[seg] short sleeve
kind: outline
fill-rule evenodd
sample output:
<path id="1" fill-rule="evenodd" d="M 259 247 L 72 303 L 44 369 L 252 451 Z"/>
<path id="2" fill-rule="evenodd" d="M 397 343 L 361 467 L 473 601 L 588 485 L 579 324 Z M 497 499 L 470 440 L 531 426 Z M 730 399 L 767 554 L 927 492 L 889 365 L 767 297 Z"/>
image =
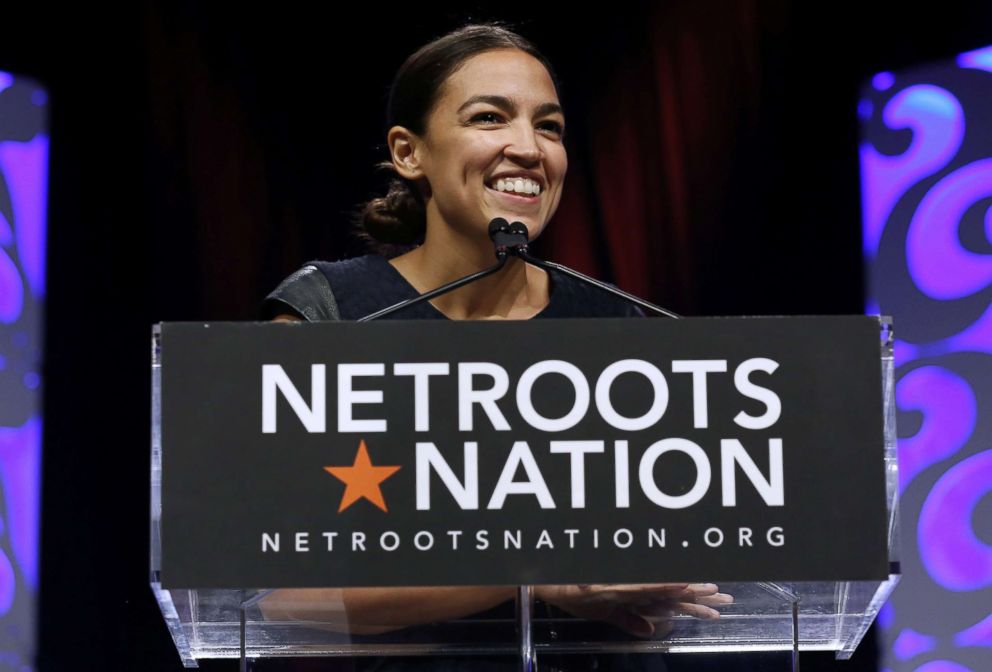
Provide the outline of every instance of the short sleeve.
<path id="1" fill-rule="evenodd" d="M 308 264 L 289 276 L 272 292 L 263 300 L 259 313 L 260 320 L 270 320 L 280 314 L 291 312 L 296 313 L 308 321 L 340 320 L 340 314 L 337 303 L 325 274 L 312 264 Z"/>

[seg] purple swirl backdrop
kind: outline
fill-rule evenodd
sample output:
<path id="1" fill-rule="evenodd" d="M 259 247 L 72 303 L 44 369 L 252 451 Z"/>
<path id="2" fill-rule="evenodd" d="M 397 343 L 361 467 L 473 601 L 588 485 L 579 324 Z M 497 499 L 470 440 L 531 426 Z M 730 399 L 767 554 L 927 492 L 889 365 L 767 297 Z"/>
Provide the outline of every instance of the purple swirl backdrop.
<path id="1" fill-rule="evenodd" d="M 858 110 L 862 120 L 861 158 L 865 255 L 869 280 L 868 313 L 892 314 L 895 319 L 901 506 L 903 582 L 880 616 L 885 645 L 883 669 L 893 672 L 986 672 L 992 669 L 992 300 L 992 46 L 961 55 L 954 61 L 897 73 L 878 73 L 866 87 Z"/>
<path id="2" fill-rule="evenodd" d="M 41 379 L 42 311 L 45 288 L 45 235 L 48 168 L 47 95 L 36 83 L 0 72 L 0 491 L 0 669 L 25 671 L 33 668 L 38 570 L 41 433 Z"/>

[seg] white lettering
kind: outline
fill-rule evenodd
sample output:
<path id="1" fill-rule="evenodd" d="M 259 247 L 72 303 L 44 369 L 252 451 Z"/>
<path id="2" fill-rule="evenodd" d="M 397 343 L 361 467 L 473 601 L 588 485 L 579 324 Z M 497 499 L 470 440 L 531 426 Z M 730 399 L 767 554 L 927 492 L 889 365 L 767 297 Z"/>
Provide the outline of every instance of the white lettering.
<path id="1" fill-rule="evenodd" d="M 400 546 L 400 539 L 398 534 L 393 531 L 385 531 L 380 537 L 380 547 L 387 552 L 395 551 Z M 387 543 L 387 537 L 391 541 Z"/>
<path id="2" fill-rule="evenodd" d="M 666 438 L 658 441 L 651 445 L 642 457 L 639 468 L 639 478 L 642 489 L 647 497 L 658 506 L 670 509 L 680 509 L 689 507 L 700 501 L 708 489 L 711 481 L 711 468 L 704 451 L 696 444 L 686 439 L 678 438 Z M 687 494 L 675 496 L 667 495 L 658 488 L 654 478 L 654 467 L 657 460 L 661 455 L 673 451 L 682 452 L 689 456 L 695 464 L 697 473 L 695 483 Z"/>
<path id="3" fill-rule="evenodd" d="M 464 461 L 464 473 L 463 482 L 459 480 L 436 446 L 430 442 L 416 442 L 416 510 L 431 510 L 430 477 L 431 468 L 438 475 L 448 491 L 463 510 L 478 510 L 479 491 L 478 484 L 478 446 L 476 442 L 465 442 L 463 447 Z"/>
<path id="4" fill-rule="evenodd" d="M 615 496 L 616 508 L 629 508 L 630 504 L 628 442 L 625 440 L 615 440 L 614 445 L 615 477 Z"/>
<path id="5" fill-rule="evenodd" d="M 704 540 L 707 545 L 711 547 L 719 547 L 724 542 L 724 533 L 718 528 L 708 528 L 704 534 Z"/>
<path id="6" fill-rule="evenodd" d="M 479 404 L 497 431 L 510 431 L 510 426 L 495 402 L 502 398 L 509 389 L 509 378 L 505 369 L 495 364 L 486 362 L 463 362 L 458 364 L 458 387 L 459 431 L 473 431 L 473 404 Z M 493 380 L 493 387 L 488 390 L 476 390 L 473 386 L 473 378 L 477 375 L 489 375 Z"/>
<path id="7" fill-rule="evenodd" d="M 429 377 L 433 375 L 449 375 L 449 363 L 396 363 L 393 367 L 393 375 L 398 376 L 410 375 L 414 377 L 414 396 L 415 430 L 419 432 L 429 431 Z"/>
<path id="8" fill-rule="evenodd" d="M 550 453 L 570 453 L 571 481 L 571 502 L 572 508 L 585 508 L 585 453 L 605 453 L 604 441 L 550 441 Z"/>
<path id="9" fill-rule="evenodd" d="M 646 429 L 659 421 L 665 413 L 669 399 L 669 389 L 663 373 L 654 365 L 646 361 L 638 359 L 627 359 L 612 363 L 605 368 L 598 378 L 595 393 L 596 406 L 603 419 L 616 429 L 631 431 Z M 614 409 L 610 395 L 612 386 L 617 377 L 625 373 L 639 373 L 649 380 L 653 387 L 654 397 L 651 408 L 641 417 L 631 418 L 621 415 Z"/>
<path id="10" fill-rule="evenodd" d="M 537 497 L 540 506 L 544 509 L 554 509 L 555 505 L 549 490 L 530 449 L 526 441 L 516 441 L 508 457 L 488 505 L 487 509 L 502 509 L 506 498 L 510 494 L 531 494 Z M 524 468 L 528 480 L 521 482 L 513 481 L 517 469 L 521 464 Z"/>
<path id="11" fill-rule="evenodd" d="M 692 373 L 694 428 L 708 428 L 708 420 L 707 373 L 718 373 L 727 371 L 727 360 L 672 360 L 672 370 L 676 373 Z"/>
<path id="12" fill-rule="evenodd" d="M 282 366 L 277 364 L 263 364 L 262 369 L 262 433 L 275 433 L 277 428 L 276 411 L 276 390 L 280 390 L 293 411 L 309 433 L 322 433 L 326 431 L 326 368 L 324 364 L 312 364 L 311 369 L 311 404 L 307 404 L 284 370 Z"/>
<path id="13" fill-rule="evenodd" d="M 427 531 L 418 531 L 414 538 L 414 544 L 417 550 L 424 551 L 429 550 L 433 547 L 434 541 L 433 535 Z M 423 538 L 427 540 L 423 544 L 420 540 Z"/>
<path id="14" fill-rule="evenodd" d="M 766 411 L 763 415 L 755 417 L 741 411 L 734 417 L 734 422 L 742 427 L 755 430 L 768 428 L 775 424 L 781 415 L 781 401 L 777 394 L 771 390 L 754 384 L 749 379 L 750 374 L 755 371 L 763 371 L 771 374 L 779 367 L 778 363 L 768 358 L 751 358 L 740 364 L 735 371 L 734 380 L 737 390 L 743 395 L 766 404 Z"/>
<path id="15" fill-rule="evenodd" d="M 722 497 L 723 505 L 727 507 L 736 506 L 736 471 L 733 465 L 738 464 L 764 501 L 769 506 L 784 506 L 784 479 L 782 438 L 771 438 L 769 442 L 769 475 L 766 479 L 738 439 L 721 439 L 721 463 Z"/>
<path id="16" fill-rule="evenodd" d="M 354 419 L 353 414 L 353 406 L 357 404 L 381 404 L 383 400 L 383 390 L 353 390 L 353 378 L 361 376 L 385 376 L 385 364 L 377 363 L 365 363 L 363 364 L 337 364 L 337 382 L 338 432 L 387 432 L 387 423 L 385 419 Z"/>
<path id="17" fill-rule="evenodd" d="M 528 424 L 537 429 L 550 432 L 563 431 L 571 428 L 580 422 L 587 412 L 590 401 L 590 394 L 588 384 L 580 369 L 571 363 L 560 360 L 545 360 L 536 363 L 527 368 L 521 376 L 517 384 L 516 395 L 517 406 L 522 417 Z M 566 377 L 572 385 L 575 395 L 575 400 L 572 408 L 564 417 L 553 419 L 544 417 L 537 412 L 532 403 L 532 387 L 539 378 L 548 373 L 556 373 Z"/>

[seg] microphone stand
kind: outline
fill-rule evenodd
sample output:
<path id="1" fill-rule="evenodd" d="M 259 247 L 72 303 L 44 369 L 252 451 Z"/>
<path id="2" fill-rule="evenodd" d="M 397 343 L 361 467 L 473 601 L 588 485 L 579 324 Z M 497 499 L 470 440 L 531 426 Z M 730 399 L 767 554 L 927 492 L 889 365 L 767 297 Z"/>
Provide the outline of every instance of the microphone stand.
<path id="1" fill-rule="evenodd" d="M 679 320 L 682 316 L 631 294 L 562 265 L 538 259 L 530 255 L 525 244 L 523 248 L 515 251 L 516 255 L 525 261 L 546 270 L 555 270 L 590 285 L 626 300 L 642 308 L 662 316 Z"/>
<path id="2" fill-rule="evenodd" d="M 420 295 L 393 305 L 361 318 L 356 322 L 365 322 L 375 320 L 392 314 L 408 307 L 441 295 L 497 272 L 503 268 L 511 251 L 512 247 L 518 246 L 522 243 L 526 246 L 526 229 L 523 241 L 519 239 L 519 234 L 510 232 L 510 225 L 502 218 L 496 218 L 489 223 L 489 235 L 494 244 L 497 263 L 491 267 L 456 280 Z"/>
<path id="3" fill-rule="evenodd" d="M 448 283 L 418 296 L 398 303 L 361 318 L 356 322 L 365 322 L 378 319 L 399 311 L 408 307 L 441 295 L 477 280 L 497 272 L 502 269 L 506 262 L 507 256 L 505 253 L 498 257 L 497 264 L 491 267 Z"/>
<path id="4" fill-rule="evenodd" d="M 497 262 L 494 266 L 453 281 L 413 298 L 405 300 L 359 319 L 358 323 L 379 319 L 419 303 L 441 295 L 497 272 L 503 268 L 508 256 L 512 255 L 541 268 L 557 271 L 621 298 L 653 313 L 675 319 L 682 318 L 679 315 L 631 294 L 562 265 L 544 261 L 530 255 L 528 250 L 529 232 L 521 222 L 510 224 L 503 218 L 495 218 L 489 224 L 489 236 L 494 242 Z"/>
<path id="5" fill-rule="evenodd" d="M 562 265 L 538 259 L 529 254 L 529 233 L 525 225 L 518 221 L 508 226 L 506 231 L 518 241 L 508 250 L 510 254 L 517 256 L 527 262 L 546 270 L 555 270 L 627 301 L 658 315 L 679 320 L 682 316 L 647 301 L 636 296 Z M 500 218 L 493 221 L 490 225 L 490 230 L 500 221 L 506 222 Z"/>

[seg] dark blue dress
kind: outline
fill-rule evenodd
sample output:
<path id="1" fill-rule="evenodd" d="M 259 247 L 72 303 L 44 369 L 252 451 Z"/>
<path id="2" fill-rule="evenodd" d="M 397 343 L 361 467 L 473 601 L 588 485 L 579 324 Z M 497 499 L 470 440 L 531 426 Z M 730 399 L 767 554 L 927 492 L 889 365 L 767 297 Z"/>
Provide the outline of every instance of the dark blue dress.
<path id="1" fill-rule="evenodd" d="M 418 292 L 384 257 L 373 254 L 337 262 L 311 261 L 267 297 L 263 307 L 263 318 L 268 319 L 282 312 L 295 312 L 311 320 L 321 319 L 320 314 L 312 311 L 312 304 L 324 300 L 315 269 L 328 281 L 339 312 L 339 319 L 355 320 L 404 300 L 418 296 Z M 550 271 L 550 303 L 534 318 L 615 317 L 643 316 L 643 312 L 633 304 L 556 271 Z M 449 319 L 428 302 L 422 302 L 388 317 L 387 319 Z M 309 276 L 302 272 L 310 270 Z M 286 311 L 287 305 L 293 311 Z"/>

